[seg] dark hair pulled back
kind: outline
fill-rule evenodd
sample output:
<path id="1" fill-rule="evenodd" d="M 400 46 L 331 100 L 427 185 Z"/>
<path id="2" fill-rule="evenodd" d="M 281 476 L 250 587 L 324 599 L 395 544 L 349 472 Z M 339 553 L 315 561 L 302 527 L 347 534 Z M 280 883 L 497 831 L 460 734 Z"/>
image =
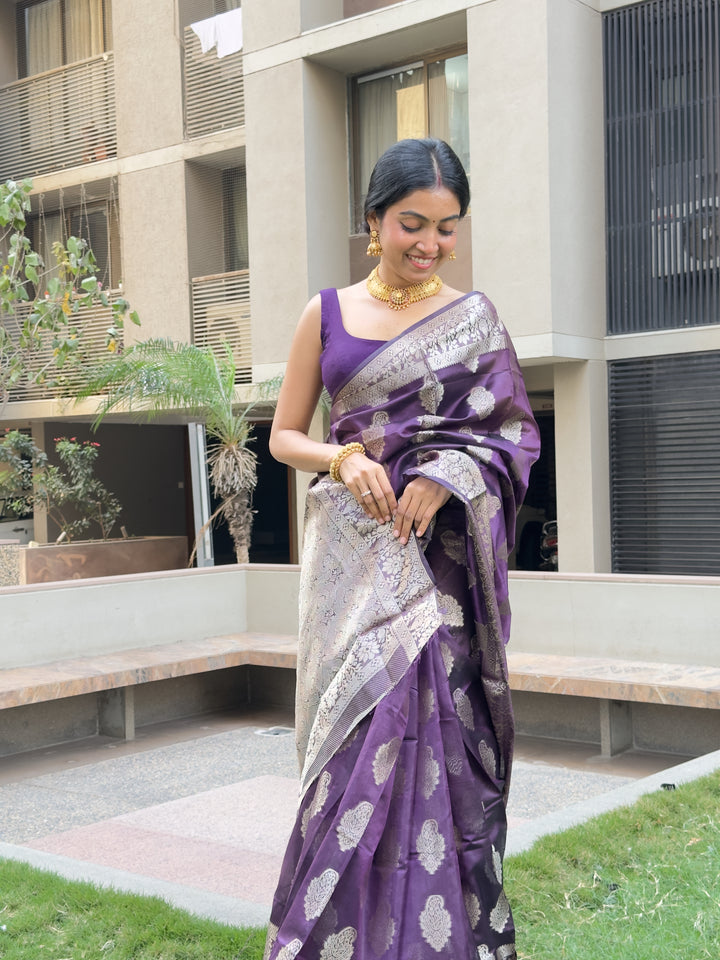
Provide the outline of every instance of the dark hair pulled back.
<path id="1" fill-rule="evenodd" d="M 464 216 L 469 206 L 470 192 L 467 176 L 458 156 L 445 141 L 428 138 L 424 139 L 404 139 L 389 147 L 378 160 L 371 175 L 364 207 L 365 228 L 368 233 L 367 216 L 373 213 L 381 220 L 388 207 L 396 203 L 413 191 L 421 189 L 433 189 L 442 185 L 454 194 L 460 205 L 460 217 Z"/>

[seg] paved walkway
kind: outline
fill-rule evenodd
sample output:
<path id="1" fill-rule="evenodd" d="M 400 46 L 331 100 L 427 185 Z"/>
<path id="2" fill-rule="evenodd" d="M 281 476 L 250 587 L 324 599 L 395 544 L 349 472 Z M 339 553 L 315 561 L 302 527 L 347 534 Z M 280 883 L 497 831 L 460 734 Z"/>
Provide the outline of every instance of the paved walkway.
<path id="1" fill-rule="evenodd" d="M 294 819 L 298 784 L 291 716 L 278 711 L 250 715 L 226 715 L 167 724 L 143 732 L 133 744 L 104 740 L 52 749 L 0 761 L 0 857 L 21 859 L 65 876 L 164 898 L 188 910 L 233 924 L 265 925 L 284 849 Z M 519 741 L 509 808 L 508 854 L 530 847 L 536 838 L 629 802 L 669 781 L 679 783 L 720 767 L 720 752 L 678 765 L 678 758 L 628 754 L 609 761 L 596 757 L 588 747 Z"/>

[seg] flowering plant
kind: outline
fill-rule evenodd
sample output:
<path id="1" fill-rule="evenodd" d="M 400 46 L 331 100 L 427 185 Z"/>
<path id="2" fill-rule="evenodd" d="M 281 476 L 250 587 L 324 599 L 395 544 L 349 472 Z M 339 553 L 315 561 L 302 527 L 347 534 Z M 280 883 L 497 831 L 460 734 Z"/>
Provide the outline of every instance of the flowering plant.
<path id="1" fill-rule="evenodd" d="M 11 510 L 20 515 L 40 505 L 61 530 L 60 539 L 72 540 L 85 533 L 94 523 L 99 527 L 101 539 L 107 539 L 121 511 L 121 507 L 116 497 L 95 476 L 95 464 L 99 451 L 99 443 L 62 437 L 55 438 L 55 449 L 60 461 L 59 465 L 49 463 L 47 455 L 37 447 L 31 438 L 17 430 L 6 430 L 4 438 L 0 442 L 0 462 L 6 465 L 4 472 L 0 473 L 0 496 L 6 496 Z"/>

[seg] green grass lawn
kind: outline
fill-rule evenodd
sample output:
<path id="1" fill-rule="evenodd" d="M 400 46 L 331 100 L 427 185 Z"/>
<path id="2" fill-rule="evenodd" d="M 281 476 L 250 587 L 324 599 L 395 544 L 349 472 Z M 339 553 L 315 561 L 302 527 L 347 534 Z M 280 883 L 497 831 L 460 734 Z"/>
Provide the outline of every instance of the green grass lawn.
<path id="1" fill-rule="evenodd" d="M 516 923 L 519 960 L 697 960 L 720 960 L 720 772 L 670 791 L 659 791 L 640 800 L 637 804 L 603 816 L 561 834 L 543 838 L 527 853 L 507 859 L 506 884 Z"/>
<path id="2" fill-rule="evenodd" d="M 542 838 L 529 852 L 506 860 L 506 885 L 515 916 L 519 960 L 720 960 L 720 772 L 672 791 L 658 791 L 635 804 L 558 835 Z M 14 861 L 0 861 L 0 950 L 1 960 L 262 960 L 265 930 L 241 930 L 195 918 L 156 899 L 132 896 L 64 880 Z"/>

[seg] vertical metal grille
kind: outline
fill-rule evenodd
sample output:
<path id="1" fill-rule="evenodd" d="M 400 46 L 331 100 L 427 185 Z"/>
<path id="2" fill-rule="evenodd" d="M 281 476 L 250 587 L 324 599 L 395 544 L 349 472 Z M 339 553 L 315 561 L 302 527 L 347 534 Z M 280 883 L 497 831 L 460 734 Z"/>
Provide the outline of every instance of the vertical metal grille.
<path id="1" fill-rule="evenodd" d="M 717 323 L 720 315 L 720 6 L 716 0 L 655 0 L 610 12 L 603 17 L 605 80 L 608 274 L 608 334 L 615 334 Z"/>
<path id="2" fill-rule="evenodd" d="M 611 362 L 609 366 L 611 500 L 613 572 L 720 576 L 720 351 Z"/>

